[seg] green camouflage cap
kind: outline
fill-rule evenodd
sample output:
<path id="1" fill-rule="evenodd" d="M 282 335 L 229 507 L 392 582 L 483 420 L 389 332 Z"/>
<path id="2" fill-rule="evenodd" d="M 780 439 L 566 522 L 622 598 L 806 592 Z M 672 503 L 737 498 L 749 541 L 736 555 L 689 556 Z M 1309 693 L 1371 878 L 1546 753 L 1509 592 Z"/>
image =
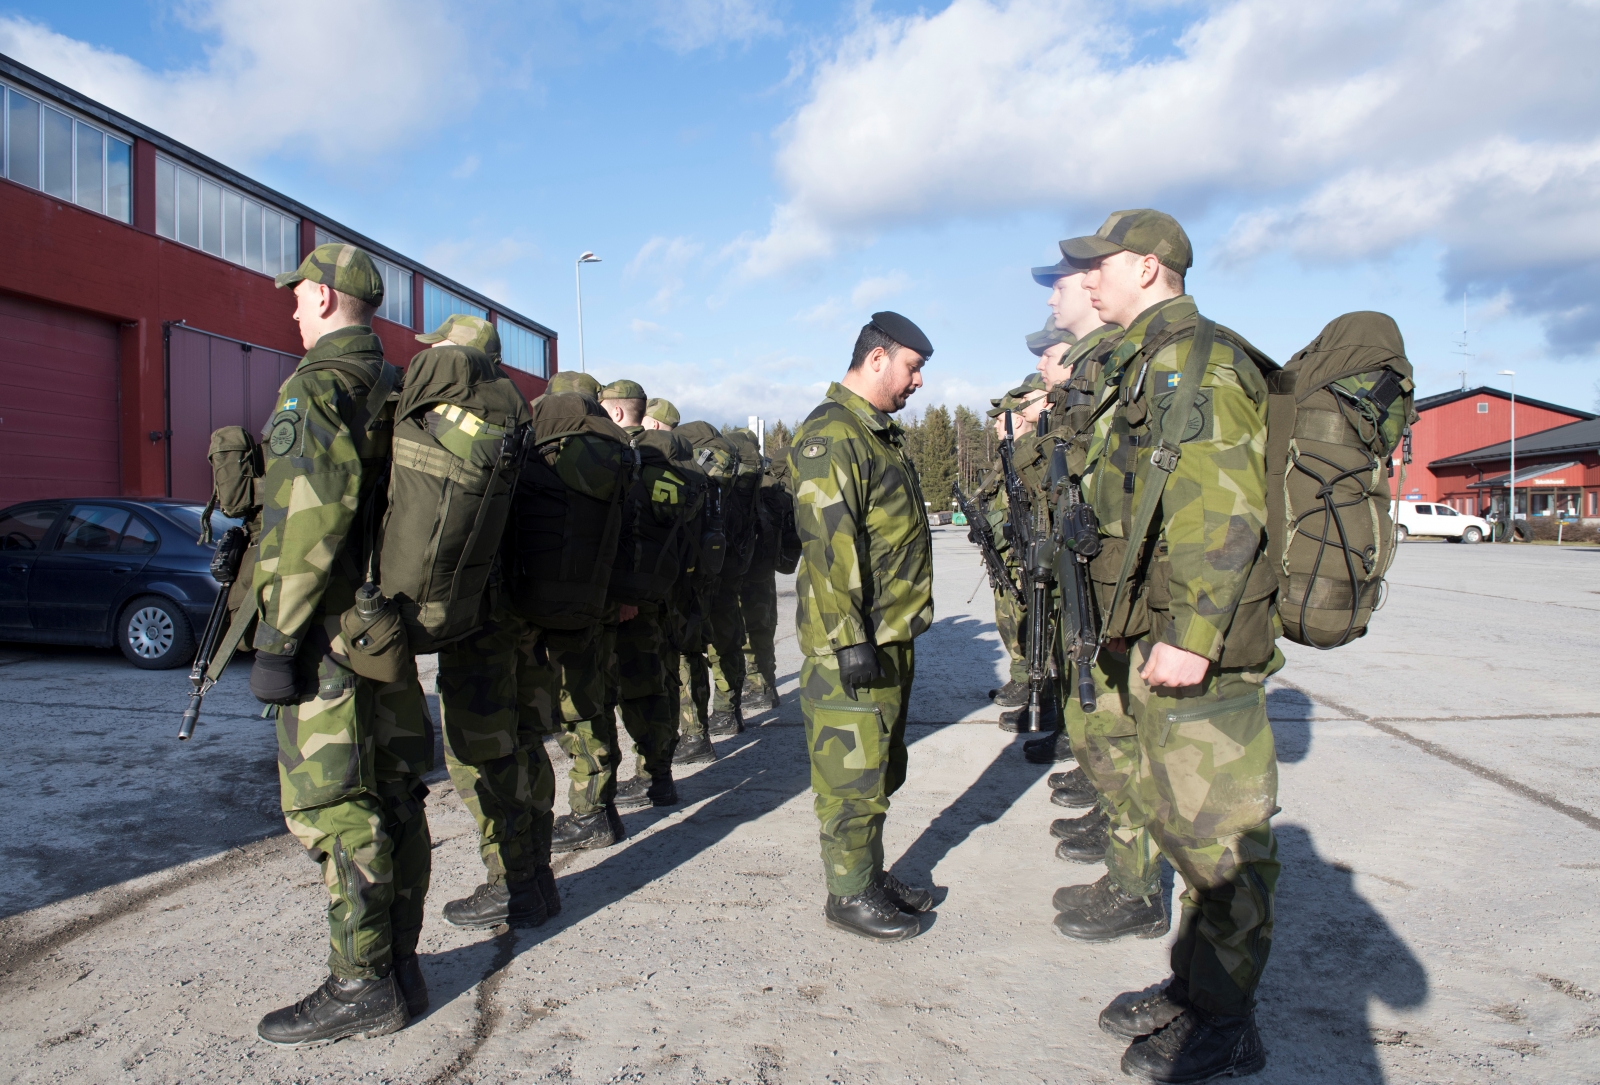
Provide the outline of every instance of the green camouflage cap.
<path id="1" fill-rule="evenodd" d="M 497 361 L 501 356 L 501 346 L 497 331 L 494 325 L 483 318 L 462 314 L 448 316 L 434 332 L 415 335 L 417 341 L 430 344 L 446 342 L 478 349 Z"/>
<path id="2" fill-rule="evenodd" d="M 617 380 L 605 386 L 598 395 L 601 400 L 641 400 L 647 398 L 644 390 L 639 383 L 629 380 Z"/>
<path id="3" fill-rule="evenodd" d="M 675 427 L 680 424 L 681 418 L 680 412 L 669 400 L 662 398 L 653 398 L 648 401 L 646 412 L 646 416 L 651 418 L 668 427 Z"/>
<path id="4" fill-rule="evenodd" d="M 1156 255 L 1164 265 L 1182 275 L 1193 265 L 1192 245 L 1181 225 L 1169 215 L 1152 209 L 1136 209 L 1114 212 L 1094 235 L 1067 239 L 1060 242 L 1060 248 L 1066 260 L 1081 266 L 1095 259 L 1122 251 L 1129 251 L 1141 255 Z"/>
<path id="5" fill-rule="evenodd" d="M 1053 315 L 1046 320 L 1043 330 L 1027 335 L 1026 342 L 1029 350 L 1036 356 L 1040 356 L 1053 345 L 1060 344 L 1074 345 L 1078 340 L 1072 333 L 1055 327 Z"/>
<path id="6" fill-rule="evenodd" d="M 599 382 L 593 377 L 582 371 L 559 371 L 550 378 L 547 390 L 551 393 L 565 393 L 574 392 L 597 399 L 601 389 Z"/>
<path id="7" fill-rule="evenodd" d="M 338 292 L 374 306 L 381 305 L 384 295 L 383 279 L 369 255 L 356 246 L 339 243 L 328 243 L 316 247 L 294 271 L 275 276 L 275 285 L 280 288 L 306 280 L 325 285 Z"/>

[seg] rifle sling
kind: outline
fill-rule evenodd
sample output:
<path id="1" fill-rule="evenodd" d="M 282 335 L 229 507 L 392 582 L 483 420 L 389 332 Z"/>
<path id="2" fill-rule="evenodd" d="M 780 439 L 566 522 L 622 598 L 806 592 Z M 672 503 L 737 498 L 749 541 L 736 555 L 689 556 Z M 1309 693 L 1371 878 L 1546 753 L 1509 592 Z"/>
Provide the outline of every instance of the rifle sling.
<path id="1" fill-rule="evenodd" d="M 1174 400 L 1162 419 L 1159 440 L 1149 460 L 1155 474 L 1148 476 L 1134 513 L 1123 561 L 1110 603 L 1105 612 L 1107 621 L 1113 620 L 1129 578 L 1143 550 L 1146 536 L 1165 487 L 1181 456 L 1181 445 L 1197 393 L 1205 372 L 1215 338 L 1216 326 L 1213 321 L 1199 315 L 1189 355 L 1185 363 Z"/>
<path id="2" fill-rule="evenodd" d="M 231 661 L 244 634 L 251 624 L 256 615 L 255 601 L 252 596 L 235 611 L 225 636 L 219 644 L 206 673 L 207 680 L 212 683 L 217 682 Z"/>

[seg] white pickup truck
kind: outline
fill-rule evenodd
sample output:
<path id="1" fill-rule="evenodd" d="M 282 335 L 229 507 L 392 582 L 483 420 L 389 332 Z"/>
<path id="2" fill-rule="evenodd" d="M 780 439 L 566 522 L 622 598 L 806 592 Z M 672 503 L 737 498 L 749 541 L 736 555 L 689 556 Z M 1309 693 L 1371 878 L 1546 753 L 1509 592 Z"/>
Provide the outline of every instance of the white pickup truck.
<path id="1" fill-rule="evenodd" d="M 1460 513 L 1445 504 L 1399 501 L 1396 520 L 1395 537 L 1397 542 L 1403 542 L 1410 536 L 1445 537 L 1457 542 L 1476 543 L 1492 536 L 1491 525 L 1482 518 Z"/>

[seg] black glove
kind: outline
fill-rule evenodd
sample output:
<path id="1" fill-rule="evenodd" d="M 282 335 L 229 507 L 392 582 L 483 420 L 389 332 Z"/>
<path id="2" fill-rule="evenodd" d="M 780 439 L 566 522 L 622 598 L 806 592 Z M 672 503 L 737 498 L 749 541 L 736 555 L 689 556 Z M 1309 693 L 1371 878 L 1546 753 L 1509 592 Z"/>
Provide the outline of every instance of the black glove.
<path id="1" fill-rule="evenodd" d="M 852 701 L 857 699 L 855 689 L 868 687 L 884 676 L 876 658 L 875 646 L 869 644 L 859 644 L 835 651 L 840 674 L 841 685 Z"/>
<path id="2" fill-rule="evenodd" d="M 255 653 L 255 657 L 249 680 L 250 692 L 262 703 L 272 705 L 290 705 L 300 702 L 299 687 L 294 665 L 295 656 L 270 653 L 259 649 Z"/>

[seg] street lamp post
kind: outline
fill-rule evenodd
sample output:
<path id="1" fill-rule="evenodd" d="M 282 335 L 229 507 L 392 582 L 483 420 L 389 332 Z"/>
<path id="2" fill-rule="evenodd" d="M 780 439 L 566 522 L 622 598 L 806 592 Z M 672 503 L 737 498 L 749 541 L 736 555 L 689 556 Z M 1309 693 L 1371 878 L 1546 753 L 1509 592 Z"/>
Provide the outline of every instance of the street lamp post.
<path id="1" fill-rule="evenodd" d="M 586 372 L 586 362 L 584 348 L 584 339 L 581 294 L 581 268 L 583 264 L 593 262 L 602 262 L 600 258 L 590 251 L 586 251 L 577 258 L 575 266 L 575 277 L 578 325 L 580 356 L 580 371 Z"/>
<path id="2" fill-rule="evenodd" d="M 1510 432 L 1508 485 L 1509 491 L 1509 515 L 1507 541 L 1514 541 L 1515 533 L 1514 527 L 1516 518 L 1515 497 L 1516 463 L 1515 452 L 1515 371 L 1499 371 L 1499 375 L 1511 377 L 1510 404 Z"/>

